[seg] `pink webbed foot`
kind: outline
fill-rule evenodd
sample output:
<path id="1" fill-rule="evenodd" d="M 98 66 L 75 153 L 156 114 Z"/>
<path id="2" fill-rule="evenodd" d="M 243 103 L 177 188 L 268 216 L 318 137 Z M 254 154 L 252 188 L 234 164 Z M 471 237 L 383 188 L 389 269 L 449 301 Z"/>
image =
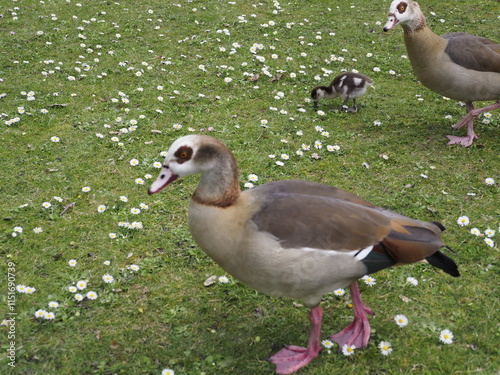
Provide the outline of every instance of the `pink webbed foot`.
<path id="1" fill-rule="evenodd" d="M 449 135 L 447 137 L 449 140 L 448 144 L 450 145 L 455 144 L 459 144 L 465 147 L 466 147 L 470 146 L 473 142 L 474 139 L 479 137 L 475 136 L 472 136 L 460 137 Z"/>
<path id="2" fill-rule="evenodd" d="M 447 136 L 449 140 L 448 144 L 459 144 L 465 147 L 469 146 L 473 143 L 474 139 L 478 138 L 473 129 L 473 120 L 471 119 L 467 124 L 467 136 L 465 137 L 460 137 L 449 135 Z"/>
<path id="3" fill-rule="evenodd" d="M 366 314 L 373 315 L 375 314 L 368 308 L 363 305 L 359 293 L 357 282 L 355 282 L 350 285 L 351 296 L 353 301 L 354 318 L 351 324 L 336 334 L 332 335 L 330 339 L 338 344 L 340 350 L 345 345 L 353 345 L 357 348 L 365 348 L 368 343 L 370 335 L 370 326 Z"/>
<path id="4" fill-rule="evenodd" d="M 496 109 L 500 109 L 500 101 L 497 101 L 496 103 L 483 107 L 475 109 L 472 102 L 466 102 L 466 108 L 467 114 L 458 122 L 453 126 L 453 129 L 457 129 L 467 124 L 467 137 L 459 137 L 451 135 L 447 136 L 449 140 L 448 144 L 459 144 L 465 147 L 470 146 L 477 137 L 473 130 L 473 124 L 474 118 L 487 111 Z"/>
<path id="5" fill-rule="evenodd" d="M 276 365 L 276 374 L 290 374 L 296 371 L 305 366 L 313 359 L 318 355 L 319 347 L 317 351 L 306 348 L 295 346 L 287 346 L 281 350 L 270 358 L 270 362 Z"/>
<path id="6" fill-rule="evenodd" d="M 310 333 L 307 348 L 296 346 L 287 346 L 271 357 L 270 362 L 276 365 L 276 374 L 290 374 L 305 366 L 318 355 L 320 348 L 319 342 L 322 316 L 322 311 L 319 306 L 314 308 L 309 312 L 310 328 Z"/>

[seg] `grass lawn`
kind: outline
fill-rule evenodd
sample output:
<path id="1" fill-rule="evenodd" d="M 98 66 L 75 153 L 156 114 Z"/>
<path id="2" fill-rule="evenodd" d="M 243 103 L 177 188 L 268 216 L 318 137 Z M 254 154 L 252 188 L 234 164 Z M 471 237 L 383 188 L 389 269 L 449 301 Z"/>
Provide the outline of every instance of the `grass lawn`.
<path id="1" fill-rule="evenodd" d="M 199 177 L 183 178 L 156 195 L 147 196 L 147 188 L 158 173 L 162 154 L 175 139 L 192 132 L 210 134 L 225 142 L 239 161 L 242 190 L 257 175 L 254 185 L 285 179 L 303 179 L 332 185 L 357 194 L 372 203 L 421 220 L 441 222 L 447 229 L 443 239 L 455 252 L 444 251 L 457 262 L 462 275 L 458 280 L 423 263 L 377 272 L 375 286 L 359 283 L 364 302 L 377 313 L 370 319 L 372 334 L 369 347 L 344 357 L 335 346 L 325 350 L 299 374 L 498 374 L 500 367 L 499 285 L 500 179 L 500 111 L 475 120 L 477 139 L 471 147 L 447 146 L 446 134 L 465 135 L 465 130 L 450 129 L 466 111 L 455 100 L 448 100 L 421 86 L 413 74 L 399 27 L 383 33 L 390 1 L 215 1 L 148 1 L 4 0 L 0 6 L 0 157 L 2 169 L 0 176 L 0 319 L 0 374 L 161 374 L 165 368 L 179 374 L 272 374 L 275 368 L 266 359 L 286 344 L 305 345 L 308 333 L 307 309 L 294 301 L 269 297 L 251 290 L 229 276 L 199 249 L 189 234 L 186 219 L 188 201 Z M 497 1 L 419 1 L 431 29 L 438 33 L 465 31 L 499 41 L 500 9 Z M 374 88 L 358 100 L 358 113 L 336 113 L 341 99 L 321 102 L 316 112 L 308 96 L 313 86 L 329 84 L 336 74 L 354 70 L 373 78 Z M 326 339 L 352 320 L 349 294 L 338 296 L 333 293 L 324 297 L 322 337 Z M 438 340 L 442 329 L 453 331 L 453 344 L 446 345 Z M 391 342 L 393 353 L 384 357 L 377 346 L 382 341 Z M 409 324 L 399 328 L 393 318 L 402 313 Z M 217 277 L 211 286 L 203 284 L 212 275 Z M 15 358 L 7 358 L 14 346 Z M 406 281 L 415 277 L 418 286 Z"/>

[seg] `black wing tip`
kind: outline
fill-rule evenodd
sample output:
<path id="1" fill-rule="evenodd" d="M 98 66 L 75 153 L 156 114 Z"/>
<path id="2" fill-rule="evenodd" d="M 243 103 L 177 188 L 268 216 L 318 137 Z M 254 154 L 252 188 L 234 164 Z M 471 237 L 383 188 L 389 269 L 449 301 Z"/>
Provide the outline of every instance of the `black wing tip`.
<path id="1" fill-rule="evenodd" d="M 431 222 L 435 225 L 442 231 L 445 231 L 446 229 L 441 223 L 437 222 Z"/>
<path id="2" fill-rule="evenodd" d="M 454 261 L 450 258 L 444 254 L 438 251 L 432 255 L 426 258 L 427 262 L 433 266 L 438 268 L 444 271 L 454 277 L 459 277 L 460 275 L 458 267 Z"/>

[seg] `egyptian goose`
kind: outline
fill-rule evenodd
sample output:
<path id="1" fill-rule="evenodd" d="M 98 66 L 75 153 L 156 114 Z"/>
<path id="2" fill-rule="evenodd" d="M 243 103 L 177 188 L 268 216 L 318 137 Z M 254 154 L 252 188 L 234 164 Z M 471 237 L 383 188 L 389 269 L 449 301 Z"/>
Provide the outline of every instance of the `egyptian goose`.
<path id="1" fill-rule="evenodd" d="M 150 186 L 148 194 L 156 193 L 178 178 L 193 174 L 202 175 L 189 204 L 188 221 L 190 232 L 199 246 L 227 272 L 244 284 L 268 295 L 297 299 L 309 308 L 310 333 L 307 347 L 287 346 L 270 358 L 278 374 L 289 374 L 308 364 L 320 352 L 320 334 L 322 310 L 319 305 L 323 295 L 339 288 L 350 285 L 355 317 L 350 325 L 332 337 L 341 347 L 345 344 L 366 347 L 371 332 L 366 314 L 374 314 L 362 304 L 356 282 L 358 278 L 391 266 L 416 262 L 424 260 L 454 276 L 460 276 L 456 264 L 438 249 L 445 247 L 440 238 L 443 228 L 440 224 L 418 221 L 378 207 L 352 194 L 323 184 L 293 180 L 271 182 L 240 192 L 239 174 L 236 160 L 227 147 L 215 138 L 204 135 L 188 135 L 178 139 L 169 147 L 160 175 Z"/>
<path id="2" fill-rule="evenodd" d="M 476 36 L 461 32 L 449 33 L 439 36 L 432 32 L 426 25 L 426 20 L 417 3 L 411 0 L 394 0 L 390 7 L 388 20 L 383 29 L 387 31 L 399 24 L 403 27 L 405 44 L 414 73 L 422 84 L 432 90 L 444 96 L 465 102 L 467 114 L 453 127 L 455 130 L 467 124 L 467 137 L 448 136 L 450 144 L 460 144 L 464 146 L 470 146 L 477 137 L 473 129 L 473 119 L 484 112 L 500 108 L 500 44 L 485 38 Z M 496 103 L 475 110 L 472 101 L 489 101 L 496 99 Z"/>
<path id="3" fill-rule="evenodd" d="M 357 112 L 356 98 L 364 95 L 368 87 L 372 86 L 373 82 L 369 77 L 356 73 L 349 73 L 351 72 L 341 74 L 335 77 L 329 86 L 319 86 L 312 89 L 311 94 L 314 104 L 314 108 L 317 108 L 319 99 L 333 99 L 339 96 L 343 101 L 341 108 L 346 108 L 347 111 L 353 112 Z M 349 99 L 353 99 L 353 107 L 347 107 L 347 103 Z"/>

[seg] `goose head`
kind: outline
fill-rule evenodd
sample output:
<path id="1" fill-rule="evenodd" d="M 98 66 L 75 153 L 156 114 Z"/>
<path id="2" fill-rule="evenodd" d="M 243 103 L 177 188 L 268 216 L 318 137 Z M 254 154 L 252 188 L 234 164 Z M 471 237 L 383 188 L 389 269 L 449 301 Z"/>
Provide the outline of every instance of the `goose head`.
<path id="1" fill-rule="evenodd" d="M 199 203 L 221 207 L 231 206 L 238 198 L 240 193 L 238 168 L 234 156 L 223 143 L 212 137 L 204 135 L 189 135 L 177 139 L 170 147 L 168 151 L 158 178 L 152 183 L 148 190 L 149 194 L 157 193 L 166 186 L 180 177 L 196 174 L 200 174 L 201 178 L 192 198 Z"/>
<path id="2" fill-rule="evenodd" d="M 204 137 L 199 135 L 189 135 L 177 139 L 170 147 L 164 160 L 162 168 L 158 177 L 153 183 L 148 190 L 148 194 L 153 194 L 158 192 L 166 186 L 178 178 L 194 174 L 201 174 L 205 173 L 213 168 L 215 163 L 214 152 L 210 152 L 203 142 Z"/>
<path id="3" fill-rule="evenodd" d="M 318 108 L 318 102 L 323 99 L 333 99 L 337 97 L 338 96 L 336 91 L 335 90 L 332 85 L 328 86 L 319 86 L 312 89 L 311 93 L 311 97 L 313 100 L 314 108 Z"/>
<path id="4" fill-rule="evenodd" d="M 410 0 L 395 0 L 390 4 L 389 15 L 388 20 L 383 29 L 384 31 L 388 31 L 400 23 L 404 30 L 416 30 L 425 24 L 425 19 L 421 11 L 418 3 Z"/>

